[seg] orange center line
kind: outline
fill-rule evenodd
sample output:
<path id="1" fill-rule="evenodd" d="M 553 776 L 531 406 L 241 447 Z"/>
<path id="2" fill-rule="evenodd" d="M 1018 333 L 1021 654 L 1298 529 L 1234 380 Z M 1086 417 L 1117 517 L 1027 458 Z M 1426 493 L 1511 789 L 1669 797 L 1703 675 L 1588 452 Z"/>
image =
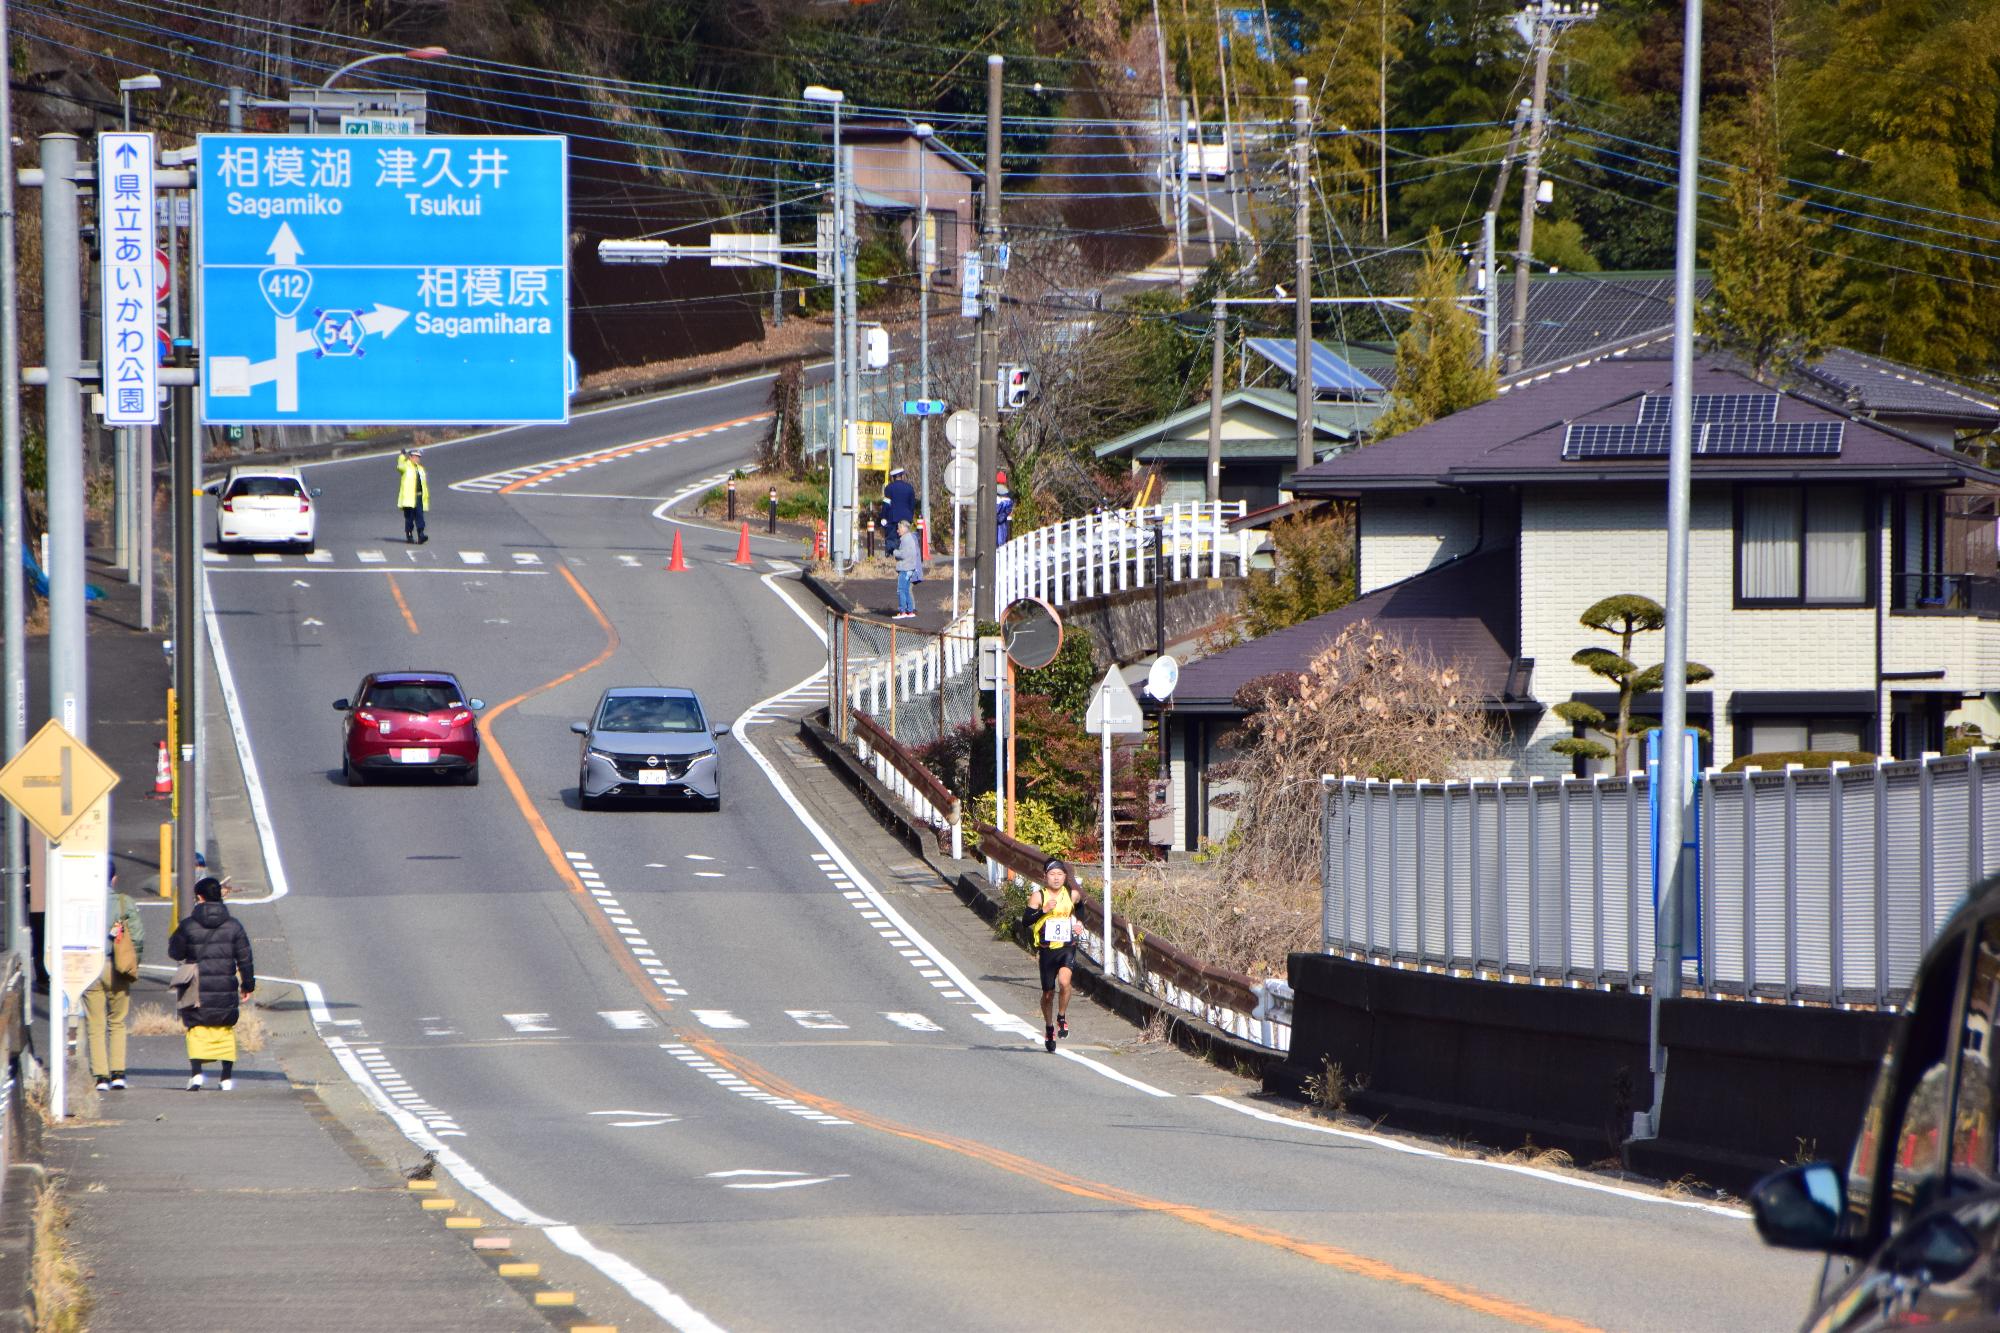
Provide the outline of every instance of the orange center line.
<path id="1" fill-rule="evenodd" d="M 1458 1307 L 1545 1333 L 1597 1333 L 1592 1325 L 1409 1270 L 1326 1243 L 1299 1238 L 1203 1208 L 1154 1198 L 1062 1172 L 1041 1163 L 977 1141 L 919 1130 L 797 1088 L 703 1035 L 675 1033 L 682 1043 L 766 1091 L 874 1130 L 962 1156 L 1070 1195 L 1163 1216 L 1225 1236 L 1278 1249 L 1349 1274 L 1414 1289 Z"/>
<path id="2" fill-rule="evenodd" d="M 658 446 L 770 419 L 771 413 L 765 412 L 708 425 L 607 450 L 580 458 L 549 464 L 533 474 L 518 479 L 501 488 L 497 493 L 503 495 L 511 494 L 527 486 L 577 470 L 586 462 L 608 461 L 645 451 Z"/>
<path id="3" fill-rule="evenodd" d="M 645 1003 L 662 1013 L 672 1007 L 641 967 L 587 889 L 534 804 L 493 729 L 500 716 L 526 700 L 578 678 L 609 660 L 621 645 L 617 630 L 567 566 L 557 565 L 557 570 L 589 611 L 605 635 L 605 646 L 587 663 L 505 701 L 487 711 L 478 724 L 484 748 L 552 868 L 582 906 L 586 916 L 606 946 L 612 959 L 638 990 Z"/>
<path id="4" fill-rule="evenodd" d="M 410 632 L 414 635 L 419 635 L 420 631 L 393 571 L 385 571 L 392 594 Z"/>

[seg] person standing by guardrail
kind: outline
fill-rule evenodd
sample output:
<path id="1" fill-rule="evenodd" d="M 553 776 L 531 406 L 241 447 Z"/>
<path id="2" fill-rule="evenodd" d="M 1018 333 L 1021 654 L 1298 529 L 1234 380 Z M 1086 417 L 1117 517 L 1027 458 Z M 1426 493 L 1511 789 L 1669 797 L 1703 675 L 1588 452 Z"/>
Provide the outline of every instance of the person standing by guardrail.
<path id="1" fill-rule="evenodd" d="M 1076 943 L 1075 930 L 1076 891 L 1070 887 L 1071 876 L 1068 867 L 1058 859 L 1051 859 L 1044 868 L 1046 887 L 1039 885 L 1030 888 L 1028 901 L 1032 935 L 1037 953 L 1042 987 L 1041 1006 L 1045 1024 L 1045 1050 L 1055 1052 L 1058 1038 L 1066 1039 L 1069 1035 L 1066 1013 L 1071 996 Z"/>

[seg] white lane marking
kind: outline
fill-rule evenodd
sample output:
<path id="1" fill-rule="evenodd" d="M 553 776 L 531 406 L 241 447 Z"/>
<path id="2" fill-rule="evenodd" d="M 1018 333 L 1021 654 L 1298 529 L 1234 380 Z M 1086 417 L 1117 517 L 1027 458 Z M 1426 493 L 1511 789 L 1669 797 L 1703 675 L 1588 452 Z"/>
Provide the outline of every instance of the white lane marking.
<path id="1" fill-rule="evenodd" d="M 655 1127 L 666 1124 L 678 1122 L 679 1118 L 671 1113 L 662 1111 L 640 1111 L 616 1109 L 590 1112 L 591 1117 L 623 1117 L 610 1121 L 610 1127 L 618 1129 Z"/>
<path id="2" fill-rule="evenodd" d="M 724 872 L 712 871 L 694 871 L 695 877 L 708 878 L 721 878 L 725 877 Z"/>
<path id="3" fill-rule="evenodd" d="M 710 855 L 695 853 L 685 853 L 683 859 L 694 861 L 707 862 L 716 859 Z"/>
<path id="4" fill-rule="evenodd" d="M 913 1012 L 896 1012 L 884 1011 L 882 1016 L 893 1023 L 908 1030 L 920 1032 L 942 1032 L 941 1026 L 922 1014 Z"/>
<path id="5" fill-rule="evenodd" d="M 334 558 L 332 552 L 315 550 L 306 554 L 305 558 L 308 563 L 317 564 L 331 564 Z"/>
<path id="6" fill-rule="evenodd" d="M 462 550 L 457 553 L 464 565 L 473 566 L 486 564 L 488 559 L 486 553 L 479 551 Z"/>
<path id="7" fill-rule="evenodd" d="M 785 1010 L 784 1012 L 803 1028 L 815 1030 L 847 1030 L 849 1026 L 827 1011 L 811 1010 Z"/>
<path id="8" fill-rule="evenodd" d="M 678 1295 L 629 1261 L 589 1242 L 576 1227 L 568 1225 L 546 1225 L 543 1232 L 560 1249 L 592 1265 L 681 1333 L 722 1333 L 721 1328 Z"/>
<path id="9" fill-rule="evenodd" d="M 516 1032 L 524 1034 L 551 1033 L 559 1030 L 551 1021 L 551 1016 L 547 1013 L 508 1013 L 501 1016 Z"/>
<path id="10" fill-rule="evenodd" d="M 380 564 L 385 563 L 386 558 L 383 552 L 379 550 L 361 550 L 357 552 L 357 559 L 364 564 Z"/>
<path id="11" fill-rule="evenodd" d="M 400 1109 L 416 1117 L 430 1131 L 440 1137 L 465 1137 L 465 1132 L 455 1119 L 421 1098 L 400 1075 L 378 1046 L 371 1046 L 353 1046 L 354 1054 L 381 1086 L 385 1095 L 397 1104 Z"/>
<path id="12" fill-rule="evenodd" d="M 1474 1157 L 1459 1157 L 1390 1138 L 1286 1117 L 1216 1094 L 1196 1094 L 1199 1099 L 1271 1124 L 1358 1142 L 1383 1150 L 1441 1161 L 1455 1165 L 1490 1169 L 1524 1176 L 1585 1191 L 1607 1194 L 1644 1203 L 1688 1209 L 1739 1220 L 1749 1220 L 1748 1211 L 1694 1200 L 1677 1199 L 1595 1181 L 1572 1177 L 1530 1166 Z"/>
<path id="13" fill-rule="evenodd" d="M 641 566 L 642 562 L 635 556 L 628 554 L 620 554 L 617 558 L 620 564 L 625 567 L 636 568 Z"/>
<path id="14" fill-rule="evenodd" d="M 750 755 L 811 837 L 848 878 L 867 895 L 871 904 L 917 948 L 923 951 L 959 991 L 986 1014 L 1012 1017 L 918 931 L 914 930 L 826 832 L 783 779 L 774 763 L 754 744 L 749 733 L 738 732 L 739 746 Z M 1117 1071 L 1093 1059 L 1065 1050 L 1058 1052 L 1064 1058 L 1123 1085 L 1153 1097 L 1168 1098 L 1175 1095 Z M 773 583 L 774 575 L 766 574 L 759 579 L 824 645 L 826 638 L 825 628 Z"/>
<path id="15" fill-rule="evenodd" d="M 204 550 L 204 563 L 226 563 L 229 559 L 228 553 L 214 550 Z"/>
<path id="16" fill-rule="evenodd" d="M 529 552 L 512 552 L 512 558 L 516 565 L 525 566 L 541 565 L 541 557 L 537 554 Z"/>
<path id="17" fill-rule="evenodd" d="M 567 851 L 565 853 L 566 858 L 574 863 L 589 864 L 589 859 L 587 855 L 579 852 Z"/>
<path id="18" fill-rule="evenodd" d="M 779 574 L 795 574 L 800 572 L 801 567 L 794 562 L 782 560 L 767 559 L 766 563 L 771 572 Z"/>
<path id="19" fill-rule="evenodd" d="M 599 1015 L 615 1030 L 628 1031 L 648 1029 L 658 1026 L 657 1020 L 644 1011 L 629 1010 L 599 1011 Z"/>
<path id="20" fill-rule="evenodd" d="M 233 677 L 213 598 L 206 586 L 203 590 L 204 623 L 213 663 L 229 723 L 269 885 L 269 891 L 263 898 L 236 898 L 240 905 L 268 902 L 287 896 L 289 889 L 265 793 L 247 729 L 244 712 Z M 204 568 L 200 573 L 205 583 L 209 572 Z"/>
<path id="21" fill-rule="evenodd" d="M 253 561 L 260 564 L 275 564 L 281 562 L 282 556 L 276 553 L 268 552 L 261 552 L 253 554 Z"/>
<path id="22" fill-rule="evenodd" d="M 273 567 L 255 567 L 233 566 L 214 571 L 225 575 L 236 576 L 287 574 L 297 572 L 298 566 L 281 565 Z M 434 566 L 411 566 L 400 572 L 408 575 L 439 574 L 463 577 L 468 572 L 460 567 Z M 518 576 L 548 576 L 548 569 L 522 568 L 483 570 L 487 574 Z M 365 568 L 348 566 L 325 568 L 317 571 L 322 574 L 353 574 L 382 572 L 375 567 Z M 468 586 L 484 586 L 483 582 L 468 580 Z"/>
<path id="23" fill-rule="evenodd" d="M 738 1190 L 776 1190 L 810 1186 L 838 1179 L 848 1178 L 846 1173 L 837 1173 L 833 1175 L 783 1180 L 753 1182 L 739 1181 L 726 1184 L 724 1188 Z"/>
<path id="24" fill-rule="evenodd" d="M 853 1123 L 791 1099 L 777 1096 L 743 1080 L 690 1047 L 677 1043 L 662 1043 L 661 1047 L 686 1066 L 702 1074 L 716 1084 L 745 1098 L 819 1124 L 848 1125 Z"/>
<path id="25" fill-rule="evenodd" d="M 807 1176 L 806 1172 L 786 1170 L 770 1170 L 746 1168 L 740 1168 L 706 1173 L 705 1179 L 727 1179 L 743 1177 L 784 1177 L 801 1178 Z"/>
<path id="26" fill-rule="evenodd" d="M 692 1011 L 694 1017 L 705 1026 L 715 1029 L 737 1029 L 749 1026 L 747 1021 L 739 1018 L 729 1011 L 697 1009 Z"/>

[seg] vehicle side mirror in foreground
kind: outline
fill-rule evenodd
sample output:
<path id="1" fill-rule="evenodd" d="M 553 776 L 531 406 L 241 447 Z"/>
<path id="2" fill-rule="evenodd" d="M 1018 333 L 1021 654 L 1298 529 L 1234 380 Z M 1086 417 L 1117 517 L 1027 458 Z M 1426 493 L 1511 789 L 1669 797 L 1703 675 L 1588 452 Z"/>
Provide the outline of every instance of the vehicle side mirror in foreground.
<path id="1" fill-rule="evenodd" d="M 589 727 L 587 723 L 579 722 L 574 722 L 570 724 L 570 732 L 580 735 L 588 735 L 589 731 Z"/>
<path id="2" fill-rule="evenodd" d="M 1841 1219 L 1845 1206 L 1843 1181 L 1833 1166 L 1820 1162 L 1787 1167 L 1762 1179 L 1751 1191 L 1750 1202 L 1756 1229 L 1766 1244 L 1777 1248 L 1826 1252 L 1839 1248 Z"/>
<path id="3" fill-rule="evenodd" d="M 342 711 L 347 711 L 351 708 L 350 700 L 343 698 L 333 702 L 332 706 L 335 710 Z"/>
<path id="4" fill-rule="evenodd" d="M 319 498 L 323 493 L 323 488 L 315 487 L 310 487 L 307 494 L 312 498 Z"/>
<path id="5" fill-rule="evenodd" d="M 482 711 L 486 706 L 485 700 L 474 698 L 466 701 L 466 706 L 470 711 L 477 712 Z"/>
<path id="6" fill-rule="evenodd" d="M 1927 1284 L 1950 1282 L 1968 1272 L 1981 1255 L 1978 1242 L 1965 1225 L 1952 1213 L 1939 1211 L 1920 1219 L 1892 1241 L 1885 1257 L 1887 1267 L 1900 1276 L 1916 1279 Z"/>
<path id="7" fill-rule="evenodd" d="M 714 729 L 714 735 L 717 737 L 724 737 L 731 734 L 731 727 L 727 723 L 718 725 Z"/>
<path id="8" fill-rule="evenodd" d="M 201 487 L 203 493 L 212 495 L 216 495 L 220 494 L 222 487 L 222 482 L 218 480 L 206 484 Z"/>

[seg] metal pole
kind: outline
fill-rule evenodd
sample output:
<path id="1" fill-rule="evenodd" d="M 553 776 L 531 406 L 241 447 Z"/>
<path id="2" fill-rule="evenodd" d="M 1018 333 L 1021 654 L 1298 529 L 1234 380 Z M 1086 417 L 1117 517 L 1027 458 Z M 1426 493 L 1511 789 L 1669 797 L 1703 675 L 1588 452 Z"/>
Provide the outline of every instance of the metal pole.
<path id="1" fill-rule="evenodd" d="M 850 419 L 857 423 L 864 419 L 860 388 L 858 330 L 858 239 L 853 151 L 843 148 L 843 182 L 842 225 L 845 237 L 844 340 L 844 358 Z M 849 559 L 855 558 L 855 538 L 861 528 L 861 513 L 858 502 L 858 457 L 849 455 L 844 466 L 840 502 L 846 515 L 846 526 L 850 536 Z M 860 433 L 857 425 L 853 429 L 856 436 Z"/>
<path id="2" fill-rule="evenodd" d="M 831 208 L 833 217 L 832 296 L 833 329 L 831 437 L 828 444 L 828 510 L 829 554 L 835 570 L 844 570 L 851 558 L 852 538 L 840 522 L 843 468 L 842 461 L 850 433 L 847 424 L 851 406 L 846 397 L 843 330 L 844 316 L 843 286 L 847 261 L 842 203 L 844 196 L 841 144 L 841 104 L 833 103 L 832 169 L 833 173 Z"/>
<path id="3" fill-rule="evenodd" d="M 27 743 L 27 677 L 25 654 L 26 591 L 22 552 L 25 542 L 15 221 L 16 209 L 11 97 L 8 80 L 0 79 L 0 200 L 0 608 L 0 674 L 4 674 L 4 746 L 0 761 L 9 760 Z M 0 842 L 0 870 L 4 871 L 6 944 L 20 966 L 27 966 L 25 820 L 10 803 L 4 810 L 4 842 Z M 9 49 L 7 5 L 0 0 L 0 50 Z"/>
<path id="4" fill-rule="evenodd" d="M 783 326 L 784 269 L 778 264 L 773 264 L 772 322 L 774 328 Z M 773 234 L 778 245 L 782 246 L 782 182 L 773 182 Z"/>
<path id="5" fill-rule="evenodd" d="M 1246 237 L 1241 218 L 1241 202 L 1247 179 L 1247 156 L 1244 170 L 1239 170 L 1238 160 L 1241 136 L 1232 133 L 1231 89 L 1219 5 L 1213 14 L 1218 56 L 1218 70 L 1223 121 L 1223 141 L 1225 172 L 1233 240 L 1239 242 Z M 1258 249 L 1257 238 L 1253 234 L 1248 238 L 1253 252 Z"/>
<path id="6" fill-rule="evenodd" d="M 1387 47 L 1386 24 L 1386 0 L 1380 0 L 1380 20 L 1378 48 L 1378 196 L 1381 240 L 1386 244 L 1389 238 L 1388 206 L 1388 159 L 1386 133 L 1386 61 Z"/>
<path id="7" fill-rule="evenodd" d="M 1205 498 L 1211 503 L 1220 501 L 1221 432 L 1222 428 L 1222 401 L 1224 390 L 1224 348 L 1226 299 L 1218 297 L 1213 301 L 1211 328 L 1212 355 L 1205 483 Z"/>
<path id="8" fill-rule="evenodd" d="M 919 417 L 920 481 L 919 495 L 926 540 L 933 540 L 932 489 L 930 466 L 930 418 L 928 404 L 930 397 L 930 366 L 929 315 L 933 263 L 932 223 L 928 205 L 927 180 L 927 162 L 929 154 L 929 135 L 920 126 L 918 147 L 919 159 L 919 216 L 916 241 L 918 250 L 920 298 L 919 336 L 920 348 L 920 381 L 918 397 L 926 401 L 925 414 Z"/>
<path id="9" fill-rule="evenodd" d="M 1155 637 L 1155 657 L 1162 656 L 1166 651 L 1164 566 L 1165 525 L 1164 516 L 1164 504 L 1155 518 L 1152 527 L 1153 542 L 1152 563 L 1152 577 L 1154 597 Z"/>
<path id="10" fill-rule="evenodd" d="M 1553 44 L 1551 23 L 1543 12 L 1535 15 L 1535 70 L 1524 168 L 1519 241 L 1516 257 L 1514 307 L 1507 367 L 1508 373 L 1518 373 L 1522 368 L 1528 307 L 1528 290 L 1548 73 Z"/>
<path id="11" fill-rule="evenodd" d="M 978 409 L 980 425 L 976 513 L 975 616 L 997 621 L 1002 611 L 997 588 L 997 547 L 996 476 L 999 453 L 998 390 L 1000 288 L 997 252 L 1001 240 L 1002 176 L 1001 115 L 1003 57 L 995 53 L 988 56 L 987 119 L 982 261 L 982 288 L 978 338 Z"/>
<path id="12" fill-rule="evenodd" d="M 1698 215 L 1702 0 L 1687 0 L 1685 19 L 1676 234 L 1675 304 L 1667 504 L 1667 549 L 1663 701 L 1661 727 L 1659 826 L 1660 900 L 1655 929 L 1654 983 L 1649 999 L 1649 1063 L 1654 1083 L 1652 1107 L 1644 1117 L 1644 1138 L 1659 1135 L 1668 1054 L 1660 1041 L 1661 1001 L 1678 996 L 1682 955 L 1683 898 L 1688 870 L 1684 857 L 1685 789 L 1686 682 L 1692 409 L 1694 277 Z"/>
<path id="13" fill-rule="evenodd" d="M 73 134 L 53 133 L 41 136 L 44 338 L 48 383 L 45 398 L 45 426 L 49 549 L 50 675 L 51 714 L 81 740 L 87 740 L 86 602 L 82 404 L 79 397 L 81 314 L 78 189 L 75 180 L 78 140 Z"/>
<path id="14" fill-rule="evenodd" d="M 173 622 L 175 695 L 183 722 L 174 772 L 175 790 L 184 794 L 176 804 L 174 837 L 175 859 L 174 891 L 177 919 L 186 917 L 193 905 L 194 855 L 197 850 L 195 820 L 196 799 L 185 784 L 192 775 L 197 733 L 192 720 L 199 714 L 195 669 L 197 660 L 196 587 L 195 571 L 202 558 L 195 523 L 197 508 L 194 493 L 198 472 L 193 389 L 182 386 L 173 393 L 174 449 L 171 478 L 175 535 Z M 174 359 L 182 365 L 193 365 L 193 358 L 182 348 Z"/>
<path id="15" fill-rule="evenodd" d="M 1487 365 L 1493 365 L 1498 354 L 1498 307 L 1497 284 L 1497 218 L 1494 209 L 1485 211 L 1483 222 L 1483 259 L 1485 284 L 1484 301 L 1484 358 Z"/>
<path id="16" fill-rule="evenodd" d="M 1159 12 L 1158 0 L 1152 0 L 1152 14 L 1155 28 L 1156 54 L 1159 82 L 1159 106 L 1162 168 L 1161 179 L 1161 198 L 1164 222 L 1164 210 L 1171 209 L 1177 286 L 1183 290 L 1186 285 L 1185 256 L 1185 217 L 1180 198 L 1184 176 L 1180 171 L 1173 151 L 1174 139 L 1171 129 L 1163 28 Z"/>
<path id="17" fill-rule="evenodd" d="M 1312 378 L 1311 286 L 1312 282 L 1310 213 L 1307 183 L 1310 170 L 1310 110 L 1305 77 L 1293 79 L 1293 111 L 1295 142 L 1294 205 L 1295 253 L 1295 360 L 1296 470 L 1308 469 L 1314 461 L 1314 389 Z M 1220 499 L 1219 492 L 1207 496 L 1212 501 Z"/>
<path id="18" fill-rule="evenodd" d="M 1112 790 L 1112 732 L 1109 718 L 1100 724 L 1101 744 L 1101 786 L 1102 808 L 1101 822 L 1102 892 L 1102 964 L 1106 978 L 1116 976 L 1113 964 L 1112 887 L 1113 845 Z"/>

